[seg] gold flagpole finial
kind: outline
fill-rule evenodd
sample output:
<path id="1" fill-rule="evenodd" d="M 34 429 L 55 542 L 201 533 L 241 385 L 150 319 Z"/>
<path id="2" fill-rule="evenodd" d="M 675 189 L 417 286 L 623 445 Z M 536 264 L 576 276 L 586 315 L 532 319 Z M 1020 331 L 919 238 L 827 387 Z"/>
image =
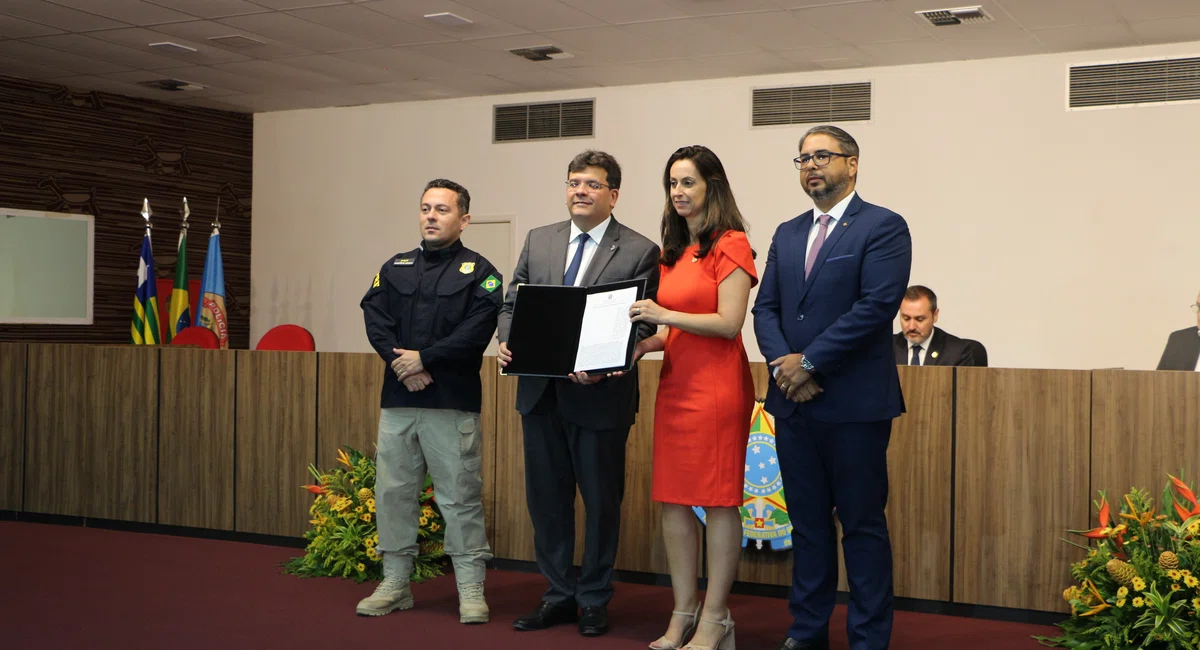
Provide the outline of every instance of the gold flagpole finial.
<path id="1" fill-rule="evenodd" d="M 181 213 L 182 217 L 182 228 L 186 229 L 188 226 L 188 219 L 190 215 L 190 210 L 187 199 L 187 198 L 183 196 Z"/>
<path id="2" fill-rule="evenodd" d="M 151 228 L 150 219 L 152 215 L 151 209 L 149 205 L 148 198 L 144 198 L 141 213 L 146 223 L 147 232 Z"/>

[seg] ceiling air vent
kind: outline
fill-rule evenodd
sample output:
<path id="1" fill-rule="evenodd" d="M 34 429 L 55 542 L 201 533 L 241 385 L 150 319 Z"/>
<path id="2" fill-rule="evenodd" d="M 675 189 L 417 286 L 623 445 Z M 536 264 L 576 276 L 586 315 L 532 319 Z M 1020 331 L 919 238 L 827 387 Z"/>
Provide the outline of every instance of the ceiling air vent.
<path id="1" fill-rule="evenodd" d="M 254 46 L 265 45 L 266 43 L 262 41 L 241 35 L 226 35 L 228 36 L 212 37 L 207 39 L 213 42 L 228 47 L 250 47 Z"/>
<path id="2" fill-rule="evenodd" d="M 752 93 L 752 126 L 761 126 L 858 121 L 867 121 L 871 119 L 871 97 L 872 87 L 870 82 L 858 83 L 759 89 L 754 89 Z"/>
<path id="3" fill-rule="evenodd" d="M 546 61 L 554 59 L 566 59 L 574 56 L 553 45 L 545 45 L 532 47 L 512 49 L 508 51 L 513 54 L 532 61 Z"/>
<path id="4" fill-rule="evenodd" d="M 576 101 L 494 106 L 494 121 L 493 142 L 500 142 L 589 137 L 594 135 L 594 99 Z"/>
<path id="5" fill-rule="evenodd" d="M 980 6 L 970 6 L 954 8 L 919 11 L 914 13 L 923 17 L 931 24 L 939 27 L 966 24 L 977 24 L 991 22 L 995 19 Z"/>
<path id="6" fill-rule="evenodd" d="M 162 79 L 158 80 L 154 80 L 138 82 L 138 85 L 161 90 L 174 92 L 183 91 L 194 91 L 203 90 L 204 86 L 190 82 L 176 79 Z"/>
<path id="7" fill-rule="evenodd" d="M 1069 68 L 1069 108 L 1080 108 L 1108 106 L 1126 106 L 1140 104 L 1200 100 L 1200 57 L 1107 64 L 1074 66 Z"/>
<path id="8" fill-rule="evenodd" d="M 158 42 L 154 43 L 150 43 L 148 46 L 157 50 L 167 52 L 181 54 L 189 54 L 197 52 L 198 49 L 171 42 Z"/>

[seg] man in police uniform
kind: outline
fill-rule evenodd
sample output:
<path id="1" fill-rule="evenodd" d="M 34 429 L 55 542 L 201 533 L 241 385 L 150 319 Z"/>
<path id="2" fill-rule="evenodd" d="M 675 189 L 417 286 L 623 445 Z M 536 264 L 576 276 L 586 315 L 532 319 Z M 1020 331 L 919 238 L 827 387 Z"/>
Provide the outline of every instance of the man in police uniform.
<path id="1" fill-rule="evenodd" d="M 461 623 L 487 623 L 489 611 L 484 598 L 485 562 L 493 557 L 485 534 L 481 495 L 481 433 L 478 426 L 482 399 L 480 372 L 483 354 L 496 327 L 502 297 L 502 275 L 485 258 L 461 245 L 460 236 L 469 223 L 469 194 L 463 186 L 443 178 L 428 182 L 421 199 L 419 220 L 423 241 L 419 248 L 393 257 L 384 264 L 361 303 L 369 342 L 388 365 L 383 386 L 377 448 L 376 504 L 379 541 L 377 549 L 382 556 L 385 577 L 374 593 L 357 604 L 358 615 L 377 616 L 414 606 L 409 581 L 418 547 L 419 497 L 427 470 L 433 481 L 436 498 L 446 522 L 445 550 L 452 560 L 458 586 Z"/>

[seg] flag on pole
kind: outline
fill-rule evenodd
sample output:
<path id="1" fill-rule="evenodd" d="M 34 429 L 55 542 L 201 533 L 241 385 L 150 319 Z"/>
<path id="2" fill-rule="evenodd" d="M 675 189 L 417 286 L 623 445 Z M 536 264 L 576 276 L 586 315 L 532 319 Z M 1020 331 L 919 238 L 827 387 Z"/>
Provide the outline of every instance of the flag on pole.
<path id="1" fill-rule="evenodd" d="M 166 339 L 168 343 L 182 330 L 191 324 L 190 306 L 190 298 L 188 288 L 188 278 L 186 252 L 187 226 L 185 221 L 180 233 L 177 249 L 177 261 L 175 271 L 174 283 L 169 303 L 169 324 Z"/>
<path id="2" fill-rule="evenodd" d="M 218 227 L 214 227 L 209 242 L 201 284 L 199 312 L 196 317 L 196 325 L 209 329 L 216 333 L 222 349 L 228 349 L 228 323 L 225 302 L 225 286 L 223 276 L 223 266 L 220 248 L 220 235 Z"/>
<path id="3" fill-rule="evenodd" d="M 131 343 L 136 344 L 156 345 L 160 343 L 160 332 L 156 282 L 152 252 L 150 231 L 147 227 L 142 243 L 138 272 L 138 281 L 134 304 L 134 311 L 131 328 Z"/>

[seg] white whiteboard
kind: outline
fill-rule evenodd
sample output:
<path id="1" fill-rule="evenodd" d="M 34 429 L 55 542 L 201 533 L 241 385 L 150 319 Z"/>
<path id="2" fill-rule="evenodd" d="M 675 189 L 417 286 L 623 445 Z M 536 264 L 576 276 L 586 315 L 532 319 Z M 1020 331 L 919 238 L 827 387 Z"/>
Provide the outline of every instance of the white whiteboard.
<path id="1" fill-rule="evenodd" d="M 0 323 L 86 325 L 93 324 L 94 219 L 92 215 L 65 214 L 0 208 Z"/>

